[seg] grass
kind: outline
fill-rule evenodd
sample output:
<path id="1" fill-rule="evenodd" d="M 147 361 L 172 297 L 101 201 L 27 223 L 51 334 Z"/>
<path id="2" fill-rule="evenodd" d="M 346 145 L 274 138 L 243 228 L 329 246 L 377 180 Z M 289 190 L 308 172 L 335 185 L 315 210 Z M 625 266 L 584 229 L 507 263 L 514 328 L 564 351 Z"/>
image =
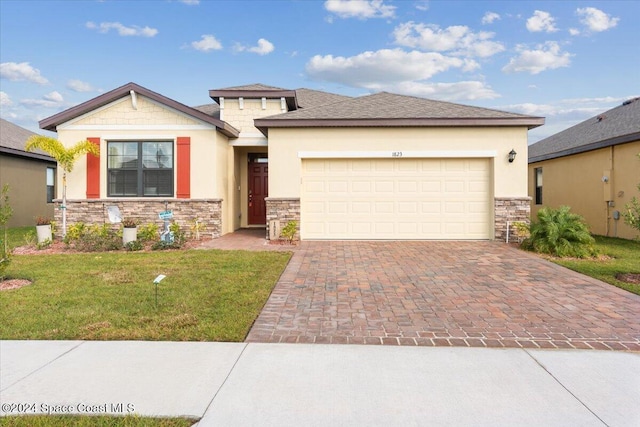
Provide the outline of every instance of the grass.
<path id="1" fill-rule="evenodd" d="M 27 226 L 23 227 L 19 227 L 7 228 L 7 240 L 10 248 L 14 248 L 20 246 L 25 245 L 25 237 L 31 230 L 34 234 L 34 240 L 36 230 L 35 226 Z M 0 227 L 0 240 L 4 240 L 4 235 Z"/>
<path id="2" fill-rule="evenodd" d="M 0 340 L 36 339 L 215 341 L 243 341 L 292 254 L 284 252 L 260 252 L 205 250 L 161 251 L 163 252 L 121 252 L 14 256 L 6 272 L 8 278 L 25 278 L 31 280 L 32 284 L 19 289 L 0 292 Z M 158 287 L 158 305 L 156 309 L 154 279 L 159 273 L 167 276 Z"/>
<path id="3" fill-rule="evenodd" d="M 38 415 L 36 416 L 10 416 L 0 418 L 0 424 L 9 427 L 117 427 L 188 427 L 194 424 L 196 420 L 181 418 L 152 418 L 133 416 L 122 417 L 110 416 L 64 416 Z"/>
<path id="4" fill-rule="evenodd" d="M 583 259 L 569 259 L 551 258 L 553 262 L 594 278 L 601 280 L 636 294 L 640 295 L 640 284 L 625 283 L 615 278 L 618 273 L 640 273 L 640 242 L 631 240 L 599 236 L 595 236 L 596 242 L 595 246 L 599 254 L 608 256 L 605 260 Z"/>

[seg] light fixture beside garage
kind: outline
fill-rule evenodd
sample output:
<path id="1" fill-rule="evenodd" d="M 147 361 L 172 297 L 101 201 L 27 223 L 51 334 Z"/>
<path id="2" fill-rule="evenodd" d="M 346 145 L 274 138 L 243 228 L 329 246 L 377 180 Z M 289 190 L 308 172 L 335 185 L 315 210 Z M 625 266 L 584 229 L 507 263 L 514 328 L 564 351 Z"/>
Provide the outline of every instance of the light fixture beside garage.
<path id="1" fill-rule="evenodd" d="M 515 159 L 517 153 L 516 153 L 514 149 L 512 149 L 508 154 L 508 159 L 509 163 L 512 163 Z"/>

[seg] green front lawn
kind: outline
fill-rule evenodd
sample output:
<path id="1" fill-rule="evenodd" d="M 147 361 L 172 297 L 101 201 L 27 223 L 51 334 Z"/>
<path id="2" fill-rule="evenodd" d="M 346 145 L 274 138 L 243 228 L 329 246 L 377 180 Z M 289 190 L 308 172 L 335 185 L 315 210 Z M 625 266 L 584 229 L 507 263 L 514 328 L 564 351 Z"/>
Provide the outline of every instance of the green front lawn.
<path id="1" fill-rule="evenodd" d="M 10 278 L 25 278 L 31 280 L 32 284 L 19 289 L 0 291 L 0 340 L 39 339 L 213 341 L 243 341 L 291 256 L 288 252 L 260 252 L 205 250 L 183 250 L 155 252 L 119 252 L 43 255 L 15 255 L 5 274 Z M 156 309 L 154 279 L 160 274 L 167 275 L 158 287 L 158 305 Z"/>
<path id="2" fill-rule="evenodd" d="M 66 416 L 40 415 L 38 416 L 9 416 L 0 418 L 0 424 L 9 427 L 117 427 L 188 427 L 194 424 L 196 420 L 181 418 L 154 418 L 131 416 L 124 417 L 106 416 Z"/>
<path id="3" fill-rule="evenodd" d="M 640 284 L 627 283 L 616 279 L 616 275 L 623 273 L 640 273 L 640 242 L 631 240 L 599 236 L 595 236 L 596 242 L 596 248 L 599 254 L 605 255 L 605 259 L 567 259 L 551 258 L 553 262 L 584 274 L 611 284 L 634 293 L 640 295 Z"/>

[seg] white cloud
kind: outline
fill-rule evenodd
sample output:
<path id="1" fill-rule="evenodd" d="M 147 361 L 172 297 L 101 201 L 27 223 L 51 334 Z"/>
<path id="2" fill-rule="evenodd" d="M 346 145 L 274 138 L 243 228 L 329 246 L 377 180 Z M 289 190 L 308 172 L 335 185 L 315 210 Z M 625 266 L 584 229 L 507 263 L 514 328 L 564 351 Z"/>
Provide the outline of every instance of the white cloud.
<path id="1" fill-rule="evenodd" d="M 582 17 L 580 22 L 593 32 L 601 32 L 607 30 L 616 26 L 619 21 L 619 18 L 614 18 L 599 9 L 591 7 L 587 7 L 585 8 L 579 8 L 576 10 L 576 14 Z"/>
<path id="2" fill-rule="evenodd" d="M 91 92 L 96 90 L 89 83 L 81 81 L 82 80 L 69 80 L 67 83 L 67 88 L 76 92 Z"/>
<path id="3" fill-rule="evenodd" d="M 44 95 L 41 99 L 24 99 L 19 102 L 24 106 L 33 107 L 37 107 L 54 108 L 63 105 L 64 99 L 62 95 L 58 91 L 53 91 L 48 94 Z"/>
<path id="4" fill-rule="evenodd" d="M 396 6 L 385 5 L 382 0 L 327 0 L 324 4 L 325 9 L 341 18 L 356 18 L 360 19 L 379 18 L 394 18 Z"/>
<path id="5" fill-rule="evenodd" d="M 530 50 L 521 44 L 515 48 L 520 54 L 516 57 L 511 59 L 508 64 L 501 70 L 508 73 L 517 72 L 528 72 L 531 74 L 537 74 L 546 70 L 570 66 L 571 53 L 566 52 L 562 52 L 558 43 L 553 41 L 549 41 L 542 45 L 538 45 L 535 50 Z"/>
<path id="6" fill-rule="evenodd" d="M 8 94 L 2 91 L 0 91 L 0 106 L 5 107 L 11 106 L 13 103 L 10 98 Z"/>
<path id="7" fill-rule="evenodd" d="M 501 20 L 501 16 L 497 13 L 493 12 L 486 12 L 481 21 L 482 24 L 491 24 L 497 20 Z"/>
<path id="8" fill-rule="evenodd" d="M 191 47 L 199 51 L 206 52 L 213 50 L 219 50 L 223 47 L 221 43 L 212 35 L 202 35 L 200 40 L 191 42 Z"/>
<path id="9" fill-rule="evenodd" d="M 425 11 L 429 10 L 429 0 L 417 0 L 415 6 L 415 8 L 421 11 Z"/>
<path id="10" fill-rule="evenodd" d="M 369 51 L 350 57 L 345 57 L 329 55 L 315 55 L 306 65 L 306 70 L 309 76 L 314 79 L 340 83 L 356 87 L 365 87 L 369 88 L 377 84 L 387 84 L 424 80 L 452 68 L 458 68 L 464 71 L 470 71 L 478 68 L 478 64 L 472 60 L 445 56 L 439 53 L 431 52 L 426 53 L 417 51 L 406 52 L 401 49 L 384 49 L 373 52 Z"/>
<path id="11" fill-rule="evenodd" d="M 481 32 L 475 33 L 465 26 L 451 26 L 444 29 L 439 28 L 437 25 L 408 22 L 399 25 L 393 30 L 394 43 L 404 46 L 426 50 L 431 50 L 441 52 L 450 51 L 452 55 L 457 55 L 481 57 L 488 57 L 505 50 L 504 46 L 501 43 L 490 40 L 494 37 L 494 33 L 490 32 Z"/>
<path id="12" fill-rule="evenodd" d="M 573 28 L 571 28 L 568 30 L 571 36 L 576 36 L 580 34 L 580 33 L 579 29 Z"/>
<path id="13" fill-rule="evenodd" d="M 11 62 L 0 63 L 0 77 L 13 81 L 28 81 L 42 85 L 49 84 L 48 80 L 41 75 L 39 70 L 34 68 L 27 62 L 17 63 Z"/>
<path id="14" fill-rule="evenodd" d="M 238 43 L 234 46 L 234 50 L 238 52 L 246 51 L 258 54 L 259 55 L 266 55 L 274 51 L 274 46 L 271 42 L 261 37 L 258 41 L 256 46 L 250 47 Z"/>
<path id="15" fill-rule="evenodd" d="M 435 83 L 410 81 L 393 84 L 372 84 L 365 87 L 374 91 L 386 91 L 394 93 L 455 102 L 465 100 L 492 99 L 501 97 L 491 87 L 480 81 L 463 81 L 451 83 Z"/>
<path id="16" fill-rule="evenodd" d="M 531 32 L 541 32 L 543 31 L 548 33 L 558 31 L 554 24 L 555 20 L 548 12 L 543 11 L 535 10 L 534 15 L 527 20 L 526 24 L 526 28 Z"/>
<path id="17" fill-rule="evenodd" d="M 90 21 L 86 23 L 86 28 L 96 30 L 101 33 L 106 33 L 113 29 L 117 31 L 120 36 L 132 36 L 153 37 L 158 34 L 158 30 L 147 26 L 141 27 L 135 25 L 128 27 L 118 22 L 105 22 L 98 24 Z"/>
<path id="18" fill-rule="evenodd" d="M 188 5 L 198 5 L 200 2 L 200 0 L 179 0 L 180 2 L 185 4 Z"/>

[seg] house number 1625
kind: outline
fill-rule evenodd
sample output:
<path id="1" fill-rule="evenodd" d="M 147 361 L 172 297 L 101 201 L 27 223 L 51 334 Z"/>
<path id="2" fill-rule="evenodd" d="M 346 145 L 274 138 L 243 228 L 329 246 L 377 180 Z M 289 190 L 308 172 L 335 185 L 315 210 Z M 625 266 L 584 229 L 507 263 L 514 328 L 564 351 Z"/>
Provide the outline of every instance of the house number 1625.
<path id="1" fill-rule="evenodd" d="M 403 153 L 400 151 L 395 151 L 391 153 L 392 157 L 402 157 Z"/>

